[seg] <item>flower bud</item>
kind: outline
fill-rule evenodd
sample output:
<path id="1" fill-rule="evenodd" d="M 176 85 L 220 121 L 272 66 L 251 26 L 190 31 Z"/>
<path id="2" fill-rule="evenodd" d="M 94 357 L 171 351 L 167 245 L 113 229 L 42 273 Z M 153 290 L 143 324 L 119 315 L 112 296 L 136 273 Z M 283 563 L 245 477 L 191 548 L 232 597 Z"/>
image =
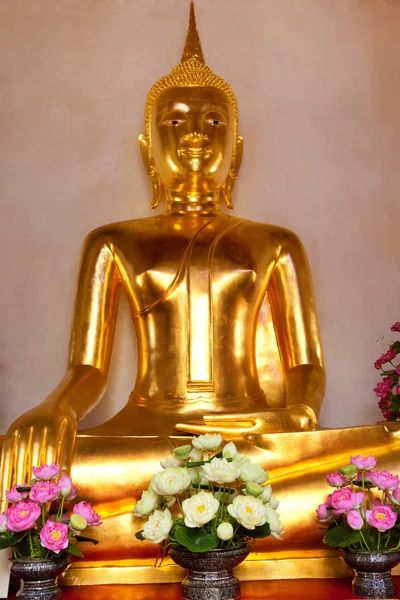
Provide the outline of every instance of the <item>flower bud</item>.
<path id="1" fill-rule="evenodd" d="M 84 530 L 87 526 L 88 524 L 86 520 L 82 515 L 73 513 L 70 518 L 70 524 L 73 529 L 73 530 L 80 531 Z"/>
<path id="2" fill-rule="evenodd" d="M 233 527 L 230 523 L 226 522 L 221 522 L 217 529 L 217 535 L 221 540 L 226 541 L 232 538 L 233 536 Z"/>
<path id="3" fill-rule="evenodd" d="M 357 468 L 356 465 L 351 464 L 345 466 L 338 469 L 338 472 L 344 477 L 349 480 L 353 480 L 356 476 L 357 472 Z"/>
<path id="4" fill-rule="evenodd" d="M 227 459 L 230 458 L 234 458 L 237 454 L 237 449 L 234 443 L 230 442 L 231 443 L 226 444 L 223 449 L 222 452 L 222 456 Z"/>
<path id="5" fill-rule="evenodd" d="M 256 497 L 263 493 L 263 489 L 262 486 L 257 483 L 250 481 L 246 483 L 246 489 L 249 494 Z"/>
<path id="6" fill-rule="evenodd" d="M 180 458 L 185 459 L 188 457 L 192 447 L 191 445 L 184 445 L 173 449 L 173 454 L 176 456 Z"/>

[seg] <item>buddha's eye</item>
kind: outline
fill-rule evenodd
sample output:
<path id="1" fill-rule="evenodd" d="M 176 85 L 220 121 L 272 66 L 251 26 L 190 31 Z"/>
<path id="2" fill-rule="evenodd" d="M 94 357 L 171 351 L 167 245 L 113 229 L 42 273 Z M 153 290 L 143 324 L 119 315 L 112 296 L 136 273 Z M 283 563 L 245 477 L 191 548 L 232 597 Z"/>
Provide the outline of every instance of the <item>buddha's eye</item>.
<path id="1" fill-rule="evenodd" d="M 211 118 L 210 117 L 206 119 L 206 121 L 207 123 L 213 126 L 217 126 L 224 125 L 224 123 L 221 119 L 217 118 Z"/>
<path id="2" fill-rule="evenodd" d="M 170 126 L 176 127 L 180 125 L 185 122 L 185 119 L 179 118 L 175 118 L 171 119 L 167 119 L 163 121 L 164 124 Z"/>

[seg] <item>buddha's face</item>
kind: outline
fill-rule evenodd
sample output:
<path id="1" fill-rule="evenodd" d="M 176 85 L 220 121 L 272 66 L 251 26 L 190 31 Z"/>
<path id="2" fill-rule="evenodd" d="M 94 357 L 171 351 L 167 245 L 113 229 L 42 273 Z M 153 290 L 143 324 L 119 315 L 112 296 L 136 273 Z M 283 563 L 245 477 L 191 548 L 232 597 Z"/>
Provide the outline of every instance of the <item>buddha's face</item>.
<path id="1" fill-rule="evenodd" d="M 234 131 L 233 110 L 230 102 L 226 95 L 216 88 L 195 86 L 191 87 L 187 86 L 168 89 L 161 93 L 154 104 L 151 121 L 151 138 L 155 167 L 164 186 L 171 191 L 194 193 L 210 193 L 216 191 L 225 183 L 231 163 L 234 147 Z"/>

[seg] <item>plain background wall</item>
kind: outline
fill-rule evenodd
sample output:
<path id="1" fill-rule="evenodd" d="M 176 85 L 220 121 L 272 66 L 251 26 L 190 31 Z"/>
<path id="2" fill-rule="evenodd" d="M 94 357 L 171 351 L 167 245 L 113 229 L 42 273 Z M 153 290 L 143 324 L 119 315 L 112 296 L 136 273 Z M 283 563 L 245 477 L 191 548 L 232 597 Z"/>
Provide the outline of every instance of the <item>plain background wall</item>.
<path id="1" fill-rule="evenodd" d="M 375 422 L 380 416 L 372 389 L 379 378 L 372 363 L 396 336 L 389 331 L 391 323 L 400 319 L 399 224 L 400 176 L 400 3 L 387 0 L 196 0 L 197 20 L 208 65 L 230 82 L 238 97 L 245 155 L 235 194 L 236 213 L 250 219 L 278 224 L 297 231 L 306 246 L 313 274 L 328 376 L 328 390 L 322 417 L 323 426 L 345 426 Z M 0 215 L 0 420 L 3 433 L 15 417 L 44 399 L 64 374 L 74 292 L 81 242 L 90 229 L 107 222 L 148 216 L 151 191 L 143 169 L 136 140 L 143 127 L 143 110 L 146 94 L 153 83 L 179 62 L 187 25 L 189 0 L 0 0 Z M 110 385 L 104 400 L 86 420 L 85 425 L 102 422 L 124 405 L 135 381 L 136 347 L 126 307 L 122 306 Z"/>

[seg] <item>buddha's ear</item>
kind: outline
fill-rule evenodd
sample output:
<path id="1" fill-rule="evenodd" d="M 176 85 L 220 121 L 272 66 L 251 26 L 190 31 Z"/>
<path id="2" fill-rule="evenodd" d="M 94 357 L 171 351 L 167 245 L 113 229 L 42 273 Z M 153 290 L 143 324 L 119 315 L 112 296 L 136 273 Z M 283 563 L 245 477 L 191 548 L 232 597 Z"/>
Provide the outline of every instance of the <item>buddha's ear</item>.
<path id="1" fill-rule="evenodd" d="M 228 208 L 233 209 L 234 206 L 232 200 L 232 196 L 234 187 L 240 168 L 242 159 L 243 151 L 243 138 L 238 135 L 235 146 L 235 151 L 226 181 L 222 187 L 221 192 L 225 203 Z"/>
<path id="2" fill-rule="evenodd" d="M 162 192 L 162 185 L 157 171 L 154 163 L 154 159 L 151 151 L 151 147 L 147 136 L 143 134 L 139 134 L 138 139 L 139 145 L 144 166 L 152 184 L 153 193 L 153 197 L 151 205 L 151 208 L 157 208 L 159 204 Z"/>

